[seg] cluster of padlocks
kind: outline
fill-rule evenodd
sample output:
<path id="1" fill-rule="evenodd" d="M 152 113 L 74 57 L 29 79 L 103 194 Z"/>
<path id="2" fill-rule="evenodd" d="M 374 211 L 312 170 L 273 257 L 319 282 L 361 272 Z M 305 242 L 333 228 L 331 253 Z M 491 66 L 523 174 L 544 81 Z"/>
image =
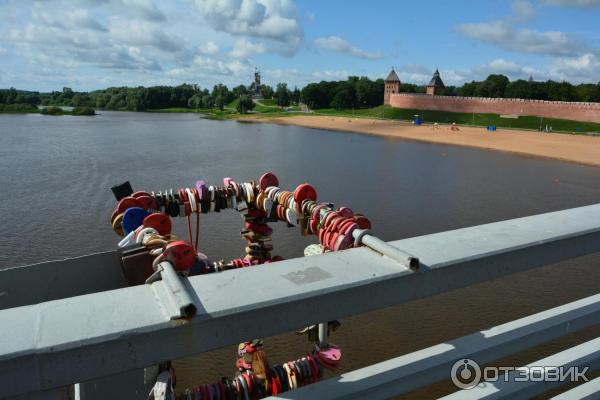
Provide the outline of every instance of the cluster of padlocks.
<path id="1" fill-rule="evenodd" d="M 281 257 L 271 255 L 273 248 L 271 241 L 272 228 L 267 223 L 281 220 L 291 227 L 298 226 L 302 235 L 316 234 L 320 243 L 305 253 L 341 250 L 355 246 L 353 231 L 357 229 L 370 229 L 370 223 L 367 218 L 346 207 L 335 209 L 331 203 L 318 203 L 316 190 L 310 185 L 305 183 L 300 185 L 292 192 L 280 189 L 277 177 L 271 173 L 266 173 L 257 181 L 238 183 L 230 178 L 224 178 L 222 186 L 206 185 L 204 181 L 198 181 L 193 188 L 172 189 L 158 192 L 133 191 L 128 183 L 112 189 L 119 202 L 110 218 L 114 231 L 123 238 L 119 244 L 122 249 L 122 265 L 131 284 L 139 284 L 151 275 L 159 261 L 170 261 L 176 271 L 188 275 L 193 275 L 280 261 Z M 245 223 L 241 237 L 247 241 L 244 257 L 225 261 L 209 262 L 206 256 L 198 252 L 200 215 L 211 212 L 219 212 L 226 209 L 235 209 L 241 213 Z M 187 218 L 189 241 L 180 240 L 172 234 L 171 218 Z M 192 227 L 193 215 L 196 221 L 195 236 Z"/>
<path id="2" fill-rule="evenodd" d="M 256 182 L 237 182 L 230 178 L 223 178 L 223 186 L 208 185 L 203 181 L 197 181 L 195 187 L 155 192 L 133 191 L 128 182 L 112 188 L 118 203 L 111 217 L 112 228 L 122 239 L 119 243 L 123 271 L 131 285 L 152 281 L 159 271 L 159 262 L 168 261 L 179 274 L 186 276 L 217 272 L 279 261 L 281 257 L 271 255 L 273 248 L 271 241 L 272 230 L 268 222 L 284 221 L 289 227 L 299 227 L 302 235 L 316 234 L 320 243 L 306 247 L 305 255 L 348 249 L 357 245 L 353 234 L 357 229 L 365 233 L 371 226 L 366 216 L 354 213 L 349 207 L 334 208 L 333 204 L 317 202 L 316 190 L 305 182 L 292 191 L 280 190 L 278 178 L 273 173 L 266 173 Z M 237 361 L 238 375 L 230 380 L 225 378 L 217 384 L 203 385 L 187 390 L 183 398 L 201 399 L 258 398 L 287 391 L 319 380 L 324 369 L 336 370 L 341 358 L 341 349 L 318 338 L 316 325 L 300 331 L 308 334 L 309 340 L 315 343 L 312 353 L 293 361 L 269 368 L 260 340 L 241 343 Z M 198 250 L 200 231 L 200 215 L 232 208 L 240 212 L 245 224 L 241 234 L 247 242 L 244 256 L 227 262 L 223 260 L 212 262 Z M 169 366 L 161 371 L 151 394 L 156 398 L 174 398 L 174 382 L 173 369 Z M 187 218 L 188 240 L 181 240 L 173 235 L 171 218 Z M 340 326 L 336 320 L 327 323 L 327 332 Z M 195 218 L 195 230 L 191 227 Z"/>

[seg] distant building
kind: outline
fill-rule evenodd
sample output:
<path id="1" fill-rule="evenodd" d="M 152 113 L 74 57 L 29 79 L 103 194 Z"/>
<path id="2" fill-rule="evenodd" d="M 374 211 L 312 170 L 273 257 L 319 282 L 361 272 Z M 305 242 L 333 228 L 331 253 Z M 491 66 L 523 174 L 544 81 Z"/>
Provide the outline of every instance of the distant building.
<path id="1" fill-rule="evenodd" d="M 390 101 L 391 94 L 395 94 L 400 93 L 400 86 L 401 82 L 393 67 L 391 71 L 385 80 L 384 104 L 389 105 Z"/>
<path id="2" fill-rule="evenodd" d="M 432 78 L 427 86 L 426 91 L 427 95 L 444 95 L 445 91 L 445 86 L 440 76 L 439 70 L 436 67 L 436 71 L 434 73 Z"/>

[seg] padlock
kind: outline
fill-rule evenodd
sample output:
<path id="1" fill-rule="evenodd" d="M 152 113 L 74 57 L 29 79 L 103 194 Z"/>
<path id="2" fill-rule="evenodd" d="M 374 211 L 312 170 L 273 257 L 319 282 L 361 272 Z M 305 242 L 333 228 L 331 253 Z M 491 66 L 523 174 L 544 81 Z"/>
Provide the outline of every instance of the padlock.
<path id="1" fill-rule="evenodd" d="M 179 240 L 169 243 L 165 248 L 163 254 L 164 258 L 172 263 L 175 270 L 180 271 L 186 271 L 191 268 L 197 256 L 195 249 L 192 245 L 184 241 Z"/>
<path id="2" fill-rule="evenodd" d="M 140 207 L 131 207 L 126 210 L 123 215 L 123 218 L 121 223 L 124 234 L 127 235 L 136 229 L 143 224 L 145 218 L 150 215 L 147 211 Z"/>
<path id="3" fill-rule="evenodd" d="M 143 225 L 146 227 L 150 227 L 156 229 L 161 236 L 166 236 L 170 234 L 172 229 L 171 219 L 166 215 L 162 213 L 154 213 L 147 216 L 143 221 Z"/>

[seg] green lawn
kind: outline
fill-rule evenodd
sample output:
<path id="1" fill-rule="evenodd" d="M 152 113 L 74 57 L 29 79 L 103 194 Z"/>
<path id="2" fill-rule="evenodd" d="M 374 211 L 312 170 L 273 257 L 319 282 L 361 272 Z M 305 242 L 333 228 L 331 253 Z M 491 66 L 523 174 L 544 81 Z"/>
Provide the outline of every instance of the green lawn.
<path id="1" fill-rule="evenodd" d="M 274 99 L 261 99 L 263 100 L 259 100 L 259 102 L 266 106 L 277 107 L 276 100 Z"/>
<path id="2" fill-rule="evenodd" d="M 516 119 L 510 118 L 502 118 L 496 114 L 481 114 L 459 113 L 440 111 L 405 109 L 393 108 L 389 106 L 380 106 L 376 108 L 352 110 L 343 110 L 325 109 L 315 110 L 315 114 L 324 115 L 346 116 L 406 120 L 413 120 L 415 114 L 419 114 L 425 123 L 456 123 L 462 125 L 468 125 L 483 126 L 494 125 L 498 127 L 524 129 L 538 130 L 541 122 L 544 129 L 546 125 L 552 126 L 553 131 L 583 133 L 587 132 L 594 133 L 600 133 L 600 124 L 596 123 L 547 118 L 543 118 L 532 116 L 522 116 Z"/>

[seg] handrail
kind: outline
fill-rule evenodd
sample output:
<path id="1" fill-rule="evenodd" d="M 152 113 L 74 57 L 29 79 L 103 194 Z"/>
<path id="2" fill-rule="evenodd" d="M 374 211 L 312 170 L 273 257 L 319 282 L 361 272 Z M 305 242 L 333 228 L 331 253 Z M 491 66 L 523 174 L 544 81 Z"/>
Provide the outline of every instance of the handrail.
<path id="1" fill-rule="evenodd" d="M 341 318 L 437 294 L 525 270 L 600 251 L 600 204 L 396 241 L 387 244 L 420 259 L 420 269 L 414 271 L 366 247 L 279 262 L 275 265 L 189 278 L 184 283 L 198 312 L 194 318 L 172 320 L 157 304 L 154 286 L 165 285 L 163 281 L 145 285 L 85 295 L 0 311 L 0 325 L 4 333 L 0 348 L 0 397 L 44 390 L 144 367 L 158 362 L 203 352 L 254 337 L 264 337 L 322 321 Z M 247 292 L 247 287 L 261 287 L 260 291 Z"/>

